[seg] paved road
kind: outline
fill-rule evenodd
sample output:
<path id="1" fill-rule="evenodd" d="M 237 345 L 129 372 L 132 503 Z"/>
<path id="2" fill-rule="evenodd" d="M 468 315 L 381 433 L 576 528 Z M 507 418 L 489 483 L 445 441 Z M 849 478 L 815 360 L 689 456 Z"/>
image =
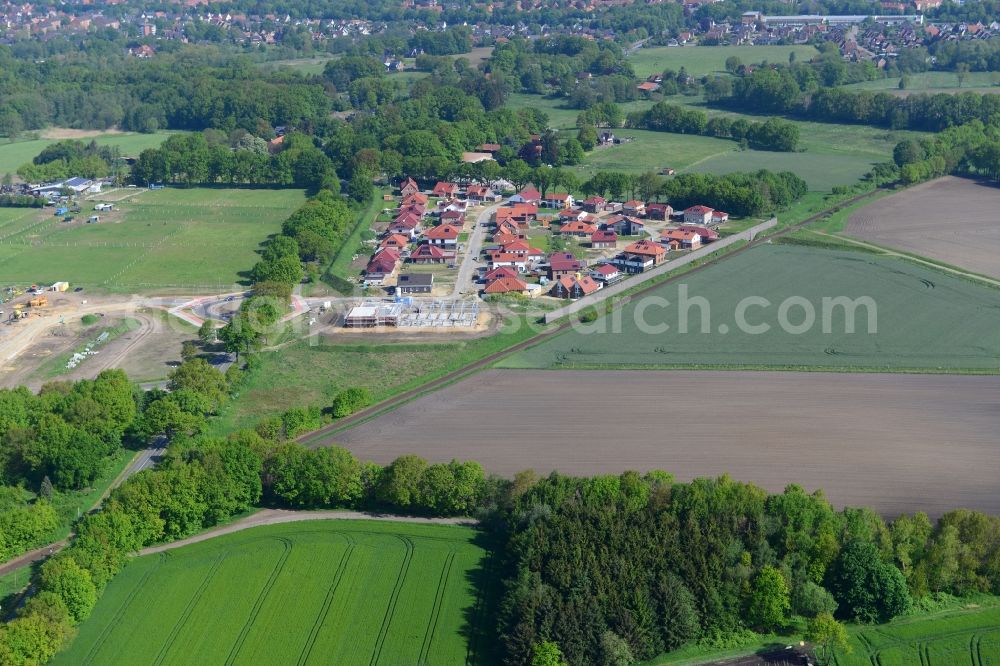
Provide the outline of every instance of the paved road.
<path id="1" fill-rule="evenodd" d="M 141 550 L 138 555 L 145 555 L 158 553 L 211 539 L 220 536 L 260 526 L 302 521 L 339 519 L 340 520 L 370 520 L 433 524 L 465 525 L 471 526 L 479 523 L 471 518 L 433 518 L 351 511 L 298 511 L 275 509 L 264 509 L 250 516 L 226 525 L 218 527 L 185 539 Z"/>
<path id="2" fill-rule="evenodd" d="M 478 265 L 478 260 L 487 226 L 494 211 L 504 204 L 502 202 L 484 209 L 478 216 L 473 230 L 466 244 L 466 253 L 461 263 L 452 296 L 453 299 L 458 299 L 464 294 L 470 293 L 475 290 L 473 282 L 476 269 Z"/>
<path id="3" fill-rule="evenodd" d="M 166 443 L 138 451 L 132 461 L 120 475 L 112 482 L 93 508 L 99 507 L 107 495 L 131 476 L 143 470 L 152 468 L 161 458 L 166 449 Z M 0 564 L 0 575 L 4 575 L 15 570 L 43 559 L 65 547 L 69 539 L 64 539 L 58 542 L 51 543 L 23 554 L 16 558 Z"/>

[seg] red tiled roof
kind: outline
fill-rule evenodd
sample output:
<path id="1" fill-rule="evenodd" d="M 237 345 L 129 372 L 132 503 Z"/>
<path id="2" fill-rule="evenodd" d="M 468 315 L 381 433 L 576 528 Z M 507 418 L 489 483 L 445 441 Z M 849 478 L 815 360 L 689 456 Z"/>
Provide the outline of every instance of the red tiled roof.
<path id="1" fill-rule="evenodd" d="M 643 239 L 632 243 L 626 247 L 624 251 L 628 253 L 649 256 L 657 256 L 665 253 L 666 251 L 663 247 L 651 241 Z"/>
<path id="2" fill-rule="evenodd" d="M 502 277 L 512 277 L 517 278 L 518 275 L 516 270 L 508 266 L 504 266 L 495 268 L 484 275 L 484 279 L 487 283 Z"/>
<path id="3" fill-rule="evenodd" d="M 425 236 L 429 239 L 440 240 L 457 239 L 461 231 L 460 228 L 455 225 L 449 224 L 443 224 L 426 231 Z"/>
<path id="4" fill-rule="evenodd" d="M 617 242 L 617 235 L 614 231 L 606 230 L 598 230 L 593 233 L 591 237 L 591 242 Z"/>
<path id="5" fill-rule="evenodd" d="M 484 292 L 488 294 L 498 294 L 514 292 L 521 292 L 527 289 L 527 284 L 522 280 L 514 276 L 504 276 L 494 280 L 487 285 Z"/>

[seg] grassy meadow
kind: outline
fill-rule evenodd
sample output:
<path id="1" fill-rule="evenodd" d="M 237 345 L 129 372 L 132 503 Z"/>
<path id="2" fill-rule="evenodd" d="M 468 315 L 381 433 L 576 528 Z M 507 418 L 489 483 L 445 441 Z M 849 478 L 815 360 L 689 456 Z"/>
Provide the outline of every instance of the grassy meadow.
<path id="1" fill-rule="evenodd" d="M 420 525 L 367 521 L 330 520 L 256 528 L 134 560 L 111 583 L 72 644 L 54 660 L 53 664 L 180 664 L 203 663 L 252 664 L 454 664 L 487 662 L 492 645 L 482 637 L 490 620 L 483 615 L 484 587 L 489 559 L 474 529 L 448 525 Z"/>
<path id="2" fill-rule="evenodd" d="M 637 76 L 644 78 L 650 75 L 661 73 L 668 68 L 678 72 L 682 67 L 692 76 L 700 76 L 715 73 L 725 72 L 725 60 L 732 56 L 736 56 L 744 63 L 759 63 L 765 61 L 775 63 L 787 63 L 790 53 L 794 52 L 799 60 L 808 60 L 819 53 L 812 45 L 797 45 L 795 46 L 697 46 L 641 48 L 628 58 Z"/>
<path id="3" fill-rule="evenodd" d="M 796 121 L 800 128 L 800 151 L 791 153 L 751 150 L 740 151 L 736 142 L 727 139 L 629 129 L 617 130 L 616 135 L 635 137 L 635 142 L 598 148 L 590 152 L 582 164 L 573 169 L 584 179 L 601 170 L 614 170 L 637 173 L 671 167 L 679 172 L 726 173 L 762 169 L 793 171 L 808 182 L 810 190 L 827 193 L 832 186 L 854 184 L 878 162 L 891 159 L 893 147 L 903 138 L 922 136 L 919 132 L 894 131 L 862 126 Z M 562 108 L 563 100 L 535 95 L 517 94 L 508 98 L 508 106 L 515 108 L 536 107 L 548 113 L 550 126 L 569 134 L 575 133 L 578 110 Z M 667 103 L 697 107 L 711 117 L 719 115 L 759 122 L 763 117 L 708 108 L 701 98 L 676 95 L 663 99 Z M 620 105 L 626 113 L 649 108 L 653 102 L 645 99 Z"/>
<path id="4" fill-rule="evenodd" d="M 281 223 L 306 199 L 300 189 L 265 190 L 213 188 L 169 189 L 137 192 L 121 201 L 122 191 L 112 192 L 85 203 L 74 221 L 67 224 L 50 209 L 0 209 L 0 283 L 46 283 L 60 280 L 108 290 L 133 292 L 148 290 L 205 288 L 230 289 L 257 260 L 259 244 L 280 229 Z M 116 211 L 101 214 L 100 223 L 86 224 L 94 202 L 104 199 L 115 202 Z"/>
<path id="5" fill-rule="evenodd" d="M 79 140 L 87 142 L 94 139 L 99 145 L 118 146 L 123 156 L 137 156 L 143 149 L 158 147 L 171 132 L 164 131 L 146 134 L 138 133 L 104 132 L 95 131 L 79 137 Z M 60 140 L 55 138 L 32 138 L 25 140 L 20 140 L 12 143 L 5 139 L 0 140 L 0 174 L 9 173 L 13 175 L 20 166 L 30 161 L 46 147 Z"/>
<path id="6" fill-rule="evenodd" d="M 993 72 L 968 72 L 961 86 L 956 72 L 932 71 L 909 74 L 905 93 L 924 92 L 945 92 L 950 93 L 971 90 L 979 92 L 994 93 L 1000 94 L 1000 74 Z M 890 77 L 848 85 L 844 88 L 859 90 L 898 91 L 899 77 Z"/>
<path id="7" fill-rule="evenodd" d="M 869 253 L 775 244 L 756 247 L 634 300 L 615 315 L 558 336 L 501 361 L 502 368 L 746 368 L 899 371 L 947 371 L 996 373 L 1000 364 L 1000 291 L 901 260 Z M 872 298 L 876 308 L 858 307 L 854 333 L 847 332 L 844 309 L 839 306 L 823 319 L 823 297 Z M 806 318 L 804 305 L 788 305 L 786 326 L 782 326 L 781 305 L 790 298 L 807 300 L 815 315 L 815 324 L 799 332 L 794 331 Z M 749 296 L 768 300 L 749 304 L 743 315 L 747 324 L 768 326 L 767 331 L 744 332 L 737 319 L 738 307 Z M 685 292 L 687 299 L 703 298 L 708 309 L 681 307 Z M 681 313 L 687 311 L 688 333 L 682 333 Z M 875 313 L 873 330 L 869 328 L 870 311 Z M 703 312 L 707 312 L 708 326 L 703 330 Z M 643 331 L 641 321 L 652 327 Z"/>
<path id="8" fill-rule="evenodd" d="M 250 373 L 239 390 L 238 399 L 231 401 L 212 422 L 213 431 L 222 434 L 241 428 L 251 427 L 262 419 L 280 414 L 289 408 L 307 405 L 329 406 L 337 392 L 352 387 L 367 387 L 375 401 L 381 401 L 407 390 L 420 386 L 443 375 L 522 341 L 535 333 L 521 318 L 511 316 L 498 333 L 473 339 L 452 333 L 452 339 L 417 340 L 409 343 L 388 340 L 381 342 L 377 336 L 368 336 L 362 343 L 355 337 L 340 341 L 336 335 L 310 338 L 275 350 L 259 353 L 260 367 Z"/>

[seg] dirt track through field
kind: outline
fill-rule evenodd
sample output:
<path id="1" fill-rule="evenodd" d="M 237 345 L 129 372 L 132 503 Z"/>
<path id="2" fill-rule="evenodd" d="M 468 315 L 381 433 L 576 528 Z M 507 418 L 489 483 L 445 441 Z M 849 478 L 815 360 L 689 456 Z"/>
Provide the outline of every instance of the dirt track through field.
<path id="1" fill-rule="evenodd" d="M 794 481 L 811 491 L 822 487 L 834 505 L 870 506 L 888 516 L 922 509 L 933 516 L 961 506 L 1000 514 L 1000 377 L 988 376 L 900 375 L 760 372 L 554 371 L 489 370 L 408 403 L 399 409 L 327 438 L 350 449 L 359 457 L 386 464 L 401 454 L 415 453 L 437 462 L 457 458 L 478 460 L 487 471 L 508 476 L 527 467 L 544 474 L 554 469 L 569 474 L 617 473 L 629 469 L 665 469 L 681 480 L 726 474 L 776 492 Z"/>
<path id="2" fill-rule="evenodd" d="M 1000 218 L 997 213 L 1000 208 L 1000 188 L 968 179 L 944 177 L 883 198 L 861 208 L 851 215 L 845 231 L 848 235 L 880 245 L 924 256 L 991 277 L 1000 277 Z"/>

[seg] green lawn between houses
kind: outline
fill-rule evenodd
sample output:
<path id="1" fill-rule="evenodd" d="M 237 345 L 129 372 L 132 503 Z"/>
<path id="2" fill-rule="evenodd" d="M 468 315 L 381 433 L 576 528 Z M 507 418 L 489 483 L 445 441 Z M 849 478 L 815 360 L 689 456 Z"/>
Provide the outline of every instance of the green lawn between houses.
<path id="1" fill-rule="evenodd" d="M 101 214 L 101 222 L 87 225 L 86 218 L 93 214 L 93 201 L 85 201 L 74 222 L 65 223 L 50 209 L 0 209 L 0 284 L 49 283 L 62 279 L 78 285 L 130 293 L 148 291 L 212 289 L 223 291 L 233 287 L 258 259 L 257 250 L 267 237 L 278 232 L 285 219 L 306 200 L 302 189 L 168 188 L 154 191 L 136 191 L 134 195 L 115 203 L 117 210 Z M 97 197 L 115 201 L 125 193 L 121 191 Z"/>
<path id="2" fill-rule="evenodd" d="M 489 583 L 491 561 L 477 531 L 468 527 L 343 520 L 329 520 L 259 527 L 134 560 L 109 585 L 90 618 L 81 625 L 79 635 L 52 664 L 180 664 L 203 663 L 260 664 L 434 664 L 493 663 L 486 606 L 494 588 Z"/>
<path id="3" fill-rule="evenodd" d="M 601 332 L 614 321 L 604 317 L 592 326 L 601 335 L 572 330 L 500 361 L 501 368 L 631 368 L 696 367 L 900 371 L 950 371 L 996 373 L 1000 368 L 1000 291 L 903 260 L 846 250 L 829 250 L 779 244 L 758 246 L 633 301 L 622 310 L 620 331 Z M 845 332 L 844 308 L 836 308 L 828 319 L 831 333 L 823 333 L 823 297 L 871 298 L 876 306 L 876 333 L 868 334 L 868 309 L 858 308 L 854 334 Z M 790 298 L 806 299 L 815 313 L 815 324 L 804 333 L 794 334 L 782 329 L 777 313 L 782 302 Z M 703 333 L 699 307 L 689 308 L 689 333 L 680 333 L 681 287 L 686 287 L 688 298 L 704 297 L 709 305 L 709 330 Z M 735 315 L 739 303 L 746 297 L 765 297 L 771 305 L 750 307 L 746 312 L 747 323 L 770 325 L 769 331 L 759 334 L 740 332 Z M 643 333 L 637 323 L 637 307 L 648 307 L 641 316 L 649 325 L 669 325 L 668 332 Z M 795 326 L 804 321 L 804 307 L 794 306 L 788 312 L 788 321 Z M 640 306 L 652 296 L 667 300 L 671 305 Z"/>

